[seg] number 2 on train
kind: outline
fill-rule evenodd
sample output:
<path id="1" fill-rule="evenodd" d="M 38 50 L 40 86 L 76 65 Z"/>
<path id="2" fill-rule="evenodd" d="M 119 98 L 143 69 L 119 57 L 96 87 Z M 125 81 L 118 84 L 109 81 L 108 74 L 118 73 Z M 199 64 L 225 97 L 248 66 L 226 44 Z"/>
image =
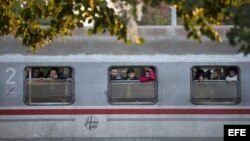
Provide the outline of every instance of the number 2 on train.
<path id="1" fill-rule="evenodd" d="M 5 83 L 5 84 L 9 84 L 12 85 L 16 84 L 15 80 L 14 82 L 13 79 L 16 73 L 16 70 L 13 68 L 7 68 L 6 71 L 6 73 L 9 73 L 10 71 L 10 74 L 8 78 Z"/>

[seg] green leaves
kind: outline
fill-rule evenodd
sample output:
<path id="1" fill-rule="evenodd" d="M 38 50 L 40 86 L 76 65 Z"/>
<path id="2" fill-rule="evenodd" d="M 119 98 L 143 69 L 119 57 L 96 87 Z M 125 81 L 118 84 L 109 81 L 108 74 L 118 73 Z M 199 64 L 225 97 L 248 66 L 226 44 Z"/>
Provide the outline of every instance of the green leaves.
<path id="1" fill-rule="evenodd" d="M 36 51 L 38 48 L 43 46 L 52 41 L 59 36 L 71 35 L 72 31 L 77 28 L 82 28 L 84 27 L 83 23 L 86 21 L 94 24 L 93 28 L 88 30 L 88 34 L 90 35 L 98 33 L 104 33 L 107 31 L 112 35 L 116 36 L 120 40 L 124 40 L 126 43 L 126 26 L 124 22 L 114 13 L 114 9 L 108 7 L 106 0 L 94 0 L 88 1 L 84 0 L 72 0 L 68 1 L 60 0 L 20 0 L 18 1 L 14 0 L 9 1 L 0 1 L 0 36 L 11 34 L 16 37 L 19 37 L 23 39 L 23 44 L 29 47 L 32 51 Z"/>
<path id="2" fill-rule="evenodd" d="M 250 16 L 249 14 L 250 10 L 250 4 L 245 4 L 238 7 L 240 8 L 234 9 L 235 14 L 234 12 L 233 19 L 235 23 L 235 25 L 227 34 L 227 36 L 231 45 L 236 46 L 240 46 L 240 48 L 239 52 L 243 52 L 245 55 L 249 53 L 250 53 Z"/>
<path id="3" fill-rule="evenodd" d="M 201 36 L 204 35 L 212 40 L 221 42 L 222 40 L 219 34 L 215 31 L 214 27 L 223 24 L 223 22 L 231 20 L 231 24 L 234 24 L 234 26 L 228 34 L 227 32 L 227 36 L 231 45 L 235 46 L 240 44 L 240 48 L 239 52 L 243 52 L 246 54 L 250 53 L 250 31 L 249 33 L 250 18 L 249 14 L 250 10 L 250 0 L 240 0 L 236 1 L 230 0 L 205 0 L 201 1 L 191 0 L 187 1 L 181 0 L 174 0 L 170 2 L 174 5 L 177 5 L 177 15 L 183 19 L 185 29 L 188 31 L 188 38 L 192 38 L 200 42 L 202 41 Z"/>
<path id="4" fill-rule="evenodd" d="M 0 6 L 0 33 L 1 37 L 3 35 L 10 34 L 14 32 L 15 32 L 16 27 L 19 23 L 19 18 L 14 16 L 14 13 L 12 13 L 12 9 L 11 8 L 13 7 L 14 3 L 10 1 L 1 1 Z"/>
<path id="5" fill-rule="evenodd" d="M 0 0 L 0 36 L 2 36 L 10 34 L 23 40 L 23 44 L 31 49 L 31 51 L 35 51 L 39 48 L 51 42 L 56 38 L 61 36 L 70 35 L 73 30 L 77 28 L 84 28 L 84 23 L 94 24 L 92 28 L 88 29 L 88 35 L 110 33 L 111 36 L 116 36 L 118 40 L 123 40 L 124 42 L 129 44 L 133 42 L 140 44 L 144 44 L 144 39 L 138 35 L 135 35 L 136 39 L 130 39 L 127 34 L 128 30 L 124 19 L 118 16 L 114 9 L 109 7 L 106 0 L 67 0 Z M 204 35 L 215 41 L 222 41 L 220 35 L 215 31 L 214 27 L 223 24 L 226 20 L 235 25 L 227 35 L 231 44 L 236 46 L 237 44 L 241 47 L 240 51 L 246 54 L 250 52 L 250 18 L 249 14 L 250 4 L 250 0 L 169 0 L 159 0 L 155 1 L 149 0 L 143 0 L 145 6 L 158 7 L 163 3 L 177 7 L 177 14 L 183 21 L 183 25 L 188 33 L 188 38 L 192 38 L 202 43 L 202 36 Z M 130 12 L 135 20 L 138 12 L 136 8 L 138 1 L 134 0 L 110 0 L 114 2 L 120 2 L 126 5 L 128 4 L 132 7 Z"/>
<path id="6" fill-rule="evenodd" d="M 222 11 L 223 7 L 221 5 L 220 1 L 217 1 L 205 0 L 203 1 L 192 1 L 194 2 L 188 1 L 184 1 L 180 3 L 180 2 L 175 4 L 179 5 L 177 6 L 178 16 L 179 16 L 183 19 L 185 28 L 188 32 L 188 38 L 194 38 L 194 39 L 199 41 L 200 43 L 202 40 L 200 36 L 205 35 L 212 40 L 215 40 L 221 42 L 221 38 L 217 32 L 212 28 L 215 26 L 220 25 L 223 19 L 223 15 Z M 190 6 L 185 6 L 185 5 L 189 5 Z"/>

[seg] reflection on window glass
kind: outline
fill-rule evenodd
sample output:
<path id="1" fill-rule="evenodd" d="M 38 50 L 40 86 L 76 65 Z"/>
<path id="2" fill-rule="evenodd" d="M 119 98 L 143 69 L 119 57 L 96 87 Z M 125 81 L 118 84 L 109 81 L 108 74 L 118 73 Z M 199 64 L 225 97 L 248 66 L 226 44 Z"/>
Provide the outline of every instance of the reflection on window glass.
<path id="1" fill-rule="evenodd" d="M 109 86 L 108 90 L 109 102 L 113 104 L 127 104 L 131 103 L 136 104 L 152 104 L 156 102 L 157 100 L 157 85 L 156 68 L 151 66 L 135 67 L 130 66 L 126 67 L 122 66 L 122 67 L 113 66 L 109 68 Z"/>
<path id="2" fill-rule="evenodd" d="M 25 70 L 25 74 L 26 78 L 25 83 L 25 102 L 30 105 L 31 104 L 71 104 L 73 101 L 74 96 L 73 93 L 72 73 L 72 69 L 69 67 L 27 67 Z"/>
<path id="3" fill-rule="evenodd" d="M 234 66 L 196 66 L 191 69 L 192 82 L 191 85 L 191 101 L 195 104 L 236 104 L 240 102 L 240 85 L 239 76 L 240 72 L 238 67 Z"/>

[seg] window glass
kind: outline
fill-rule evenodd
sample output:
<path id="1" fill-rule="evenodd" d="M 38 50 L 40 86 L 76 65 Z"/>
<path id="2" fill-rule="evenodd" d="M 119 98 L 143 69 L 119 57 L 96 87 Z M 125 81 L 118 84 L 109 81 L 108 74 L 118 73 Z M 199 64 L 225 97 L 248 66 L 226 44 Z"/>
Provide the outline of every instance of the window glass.
<path id="1" fill-rule="evenodd" d="M 235 66 L 196 66 L 191 69 L 191 101 L 195 104 L 234 104 L 239 103 L 240 99 L 240 82 L 239 78 L 240 72 L 239 68 Z"/>
<path id="2" fill-rule="evenodd" d="M 25 89 L 24 87 L 25 93 L 25 103 L 29 105 L 36 104 L 72 104 L 72 103 L 74 99 L 73 88 L 72 73 L 72 69 L 69 67 L 28 67 L 26 68 L 25 69 Z"/>
<path id="3" fill-rule="evenodd" d="M 109 83 L 108 92 L 109 102 L 113 104 L 132 104 L 130 103 L 137 104 L 152 104 L 156 102 L 157 100 L 157 81 L 156 68 L 151 66 L 134 66 L 111 66 L 108 71 L 109 79 Z"/>

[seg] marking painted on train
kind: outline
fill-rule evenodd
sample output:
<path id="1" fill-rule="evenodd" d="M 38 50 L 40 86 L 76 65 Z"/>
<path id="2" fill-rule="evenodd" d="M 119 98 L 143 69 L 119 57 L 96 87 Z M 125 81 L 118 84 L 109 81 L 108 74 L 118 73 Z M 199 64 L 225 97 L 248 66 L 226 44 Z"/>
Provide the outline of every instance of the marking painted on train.
<path id="1" fill-rule="evenodd" d="M 239 115 L 237 114 L 244 115 L 250 115 L 250 109 L 0 109 L 0 115 L 93 115 L 91 114 L 98 115 L 148 115 L 163 115 L 167 114 L 172 115 L 185 115 L 183 114 L 190 115 Z"/>
<path id="2" fill-rule="evenodd" d="M 16 86 L 14 85 L 5 85 L 5 95 L 9 97 L 10 96 L 16 96 Z"/>
<path id="3" fill-rule="evenodd" d="M 16 70 L 13 68 L 7 68 L 6 71 L 6 73 L 9 73 L 10 71 L 10 74 L 8 78 L 5 83 L 7 85 L 13 85 L 17 83 L 14 81 L 13 80 L 14 76 L 15 78 Z"/>
<path id="4" fill-rule="evenodd" d="M 212 117 L 208 118 L 187 118 L 183 117 L 185 118 L 107 118 L 107 121 L 110 122 L 122 122 L 127 121 L 125 122 L 130 121 L 132 122 L 137 121 L 135 122 L 140 121 L 159 121 L 157 122 L 166 121 L 234 121 L 239 120 L 243 122 L 248 121 L 250 121 L 250 118 L 210 118 Z"/>
<path id="5" fill-rule="evenodd" d="M 85 127 L 90 130 L 93 130 L 97 128 L 98 126 L 98 119 L 97 118 L 93 116 L 89 116 L 89 118 L 88 116 L 85 122 Z"/>
<path id="6" fill-rule="evenodd" d="M 35 118 L 31 119 L 0 119 L 0 122 L 49 122 L 54 121 L 52 122 L 57 122 L 64 121 L 62 122 L 67 121 L 71 121 L 73 122 L 77 119 L 73 118 Z"/>

